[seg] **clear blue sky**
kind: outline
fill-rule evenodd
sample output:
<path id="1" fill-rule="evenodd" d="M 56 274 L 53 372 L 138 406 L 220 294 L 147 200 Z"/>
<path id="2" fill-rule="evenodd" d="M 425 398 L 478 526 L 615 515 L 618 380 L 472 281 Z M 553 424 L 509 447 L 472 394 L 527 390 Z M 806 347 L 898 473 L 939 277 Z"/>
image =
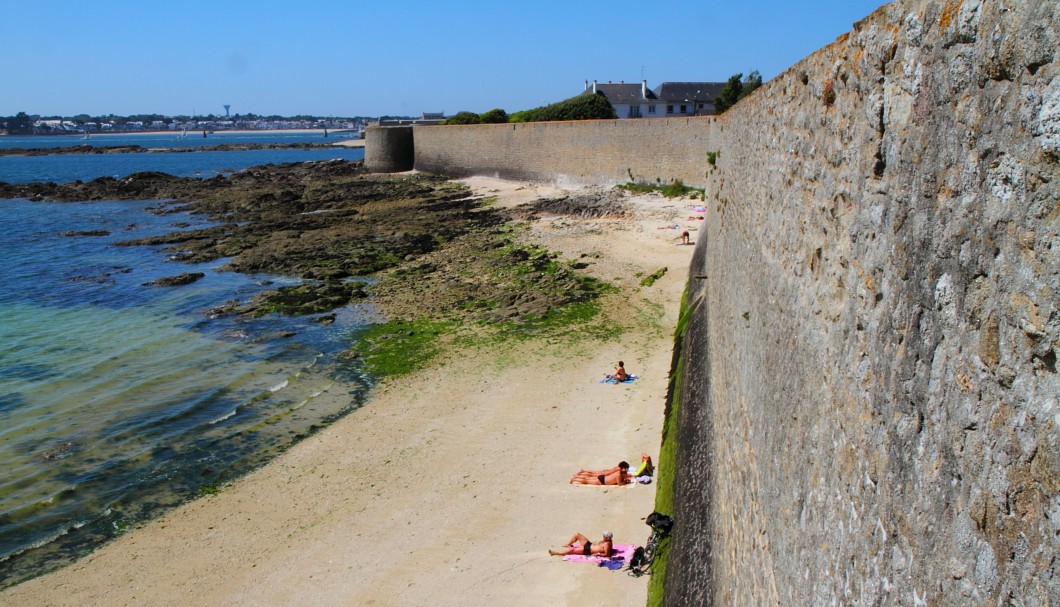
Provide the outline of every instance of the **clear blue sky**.
<path id="1" fill-rule="evenodd" d="M 223 104 L 231 104 L 232 113 L 338 116 L 419 115 L 423 112 L 485 111 L 497 106 L 511 112 L 565 99 L 582 91 L 584 80 L 640 82 L 644 78 L 652 88 L 665 81 L 723 81 L 733 74 L 758 70 L 767 81 L 845 32 L 884 3 L 880 0 L 719 0 L 675 2 L 573 0 L 517 2 L 392 2 L 347 0 L 249 1 L 38 0 L 6 3 L 0 29 L 7 69 L 0 81 L 0 116 L 24 112 L 43 115 L 224 114 Z"/>

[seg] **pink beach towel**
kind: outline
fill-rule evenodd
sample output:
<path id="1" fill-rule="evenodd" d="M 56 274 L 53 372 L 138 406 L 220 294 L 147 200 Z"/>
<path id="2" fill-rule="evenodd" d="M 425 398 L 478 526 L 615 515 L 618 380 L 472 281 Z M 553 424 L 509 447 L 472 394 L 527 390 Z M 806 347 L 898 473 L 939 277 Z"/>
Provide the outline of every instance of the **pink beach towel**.
<path id="1" fill-rule="evenodd" d="M 620 544 L 613 544 L 612 556 L 608 558 L 597 556 L 573 555 L 567 555 L 563 557 L 563 560 L 575 562 L 582 562 L 601 563 L 607 561 L 612 561 L 627 562 L 636 548 L 634 545 Z"/>

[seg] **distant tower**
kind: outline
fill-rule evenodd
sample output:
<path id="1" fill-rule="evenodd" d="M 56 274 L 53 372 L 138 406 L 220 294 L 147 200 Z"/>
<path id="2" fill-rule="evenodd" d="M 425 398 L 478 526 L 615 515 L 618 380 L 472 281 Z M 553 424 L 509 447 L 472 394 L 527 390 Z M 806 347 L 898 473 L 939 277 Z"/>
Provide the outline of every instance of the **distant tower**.
<path id="1" fill-rule="evenodd" d="M 230 117 L 229 116 L 230 104 L 224 104 L 223 106 L 225 109 L 226 114 L 226 118 Z"/>

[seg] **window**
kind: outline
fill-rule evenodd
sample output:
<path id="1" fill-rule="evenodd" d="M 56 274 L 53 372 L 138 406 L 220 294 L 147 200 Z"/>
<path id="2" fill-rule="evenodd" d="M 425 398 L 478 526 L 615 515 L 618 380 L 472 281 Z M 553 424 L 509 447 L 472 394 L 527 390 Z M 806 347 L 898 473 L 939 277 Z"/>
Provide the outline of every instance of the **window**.
<path id="1" fill-rule="evenodd" d="M 680 113 L 683 114 L 687 113 L 687 106 L 684 104 L 683 103 L 680 107 Z"/>
<path id="2" fill-rule="evenodd" d="M 641 109 L 639 105 L 629 105 L 628 116 L 630 118 L 637 118 L 641 117 Z"/>
<path id="3" fill-rule="evenodd" d="M 672 105 L 667 105 L 667 114 L 673 114 L 674 112 L 674 106 Z"/>
<path id="4" fill-rule="evenodd" d="M 653 104 L 648 106 L 648 113 L 651 114 L 655 114 L 656 112 L 655 107 L 657 107 Z"/>

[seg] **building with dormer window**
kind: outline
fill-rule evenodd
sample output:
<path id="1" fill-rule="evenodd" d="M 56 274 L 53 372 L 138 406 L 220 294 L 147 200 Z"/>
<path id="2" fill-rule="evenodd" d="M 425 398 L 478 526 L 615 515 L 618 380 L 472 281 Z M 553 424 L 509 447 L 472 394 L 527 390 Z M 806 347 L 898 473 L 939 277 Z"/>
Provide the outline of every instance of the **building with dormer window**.
<path id="1" fill-rule="evenodd" d="M 623 119 L 628 118 L 653 117 L 661 116 L 659 104 L 653 91 L 647 88 L 646 80 L 636 84 L 616 83 L 601 83 L 585 80 L 585 93 L 603 94 L 610 101 L 615 110 L 618 117 Z"/>
<path id="2" fill-rule="evenodd" d="M 727 82 L 663 82 L 654 91 L 654 95 L 665 107 L 664 116 L 673 117 L 710 115 L 714 114 L 714 99 L 721 94 L 722 89 L 726 86 Z"/>
<path id="3" fill-rule="evenodd" d="M 586 80 L 584 92 L 603 95 L 610 101 L 619 119 L 649 117 L 680 117 L 710 115 L 714 114 L 714 100 L 725 86 L 727 82 L 664 82 L 653 90 L 648 88 L 646 81 L 635 84 L 590 81 Z"/>

